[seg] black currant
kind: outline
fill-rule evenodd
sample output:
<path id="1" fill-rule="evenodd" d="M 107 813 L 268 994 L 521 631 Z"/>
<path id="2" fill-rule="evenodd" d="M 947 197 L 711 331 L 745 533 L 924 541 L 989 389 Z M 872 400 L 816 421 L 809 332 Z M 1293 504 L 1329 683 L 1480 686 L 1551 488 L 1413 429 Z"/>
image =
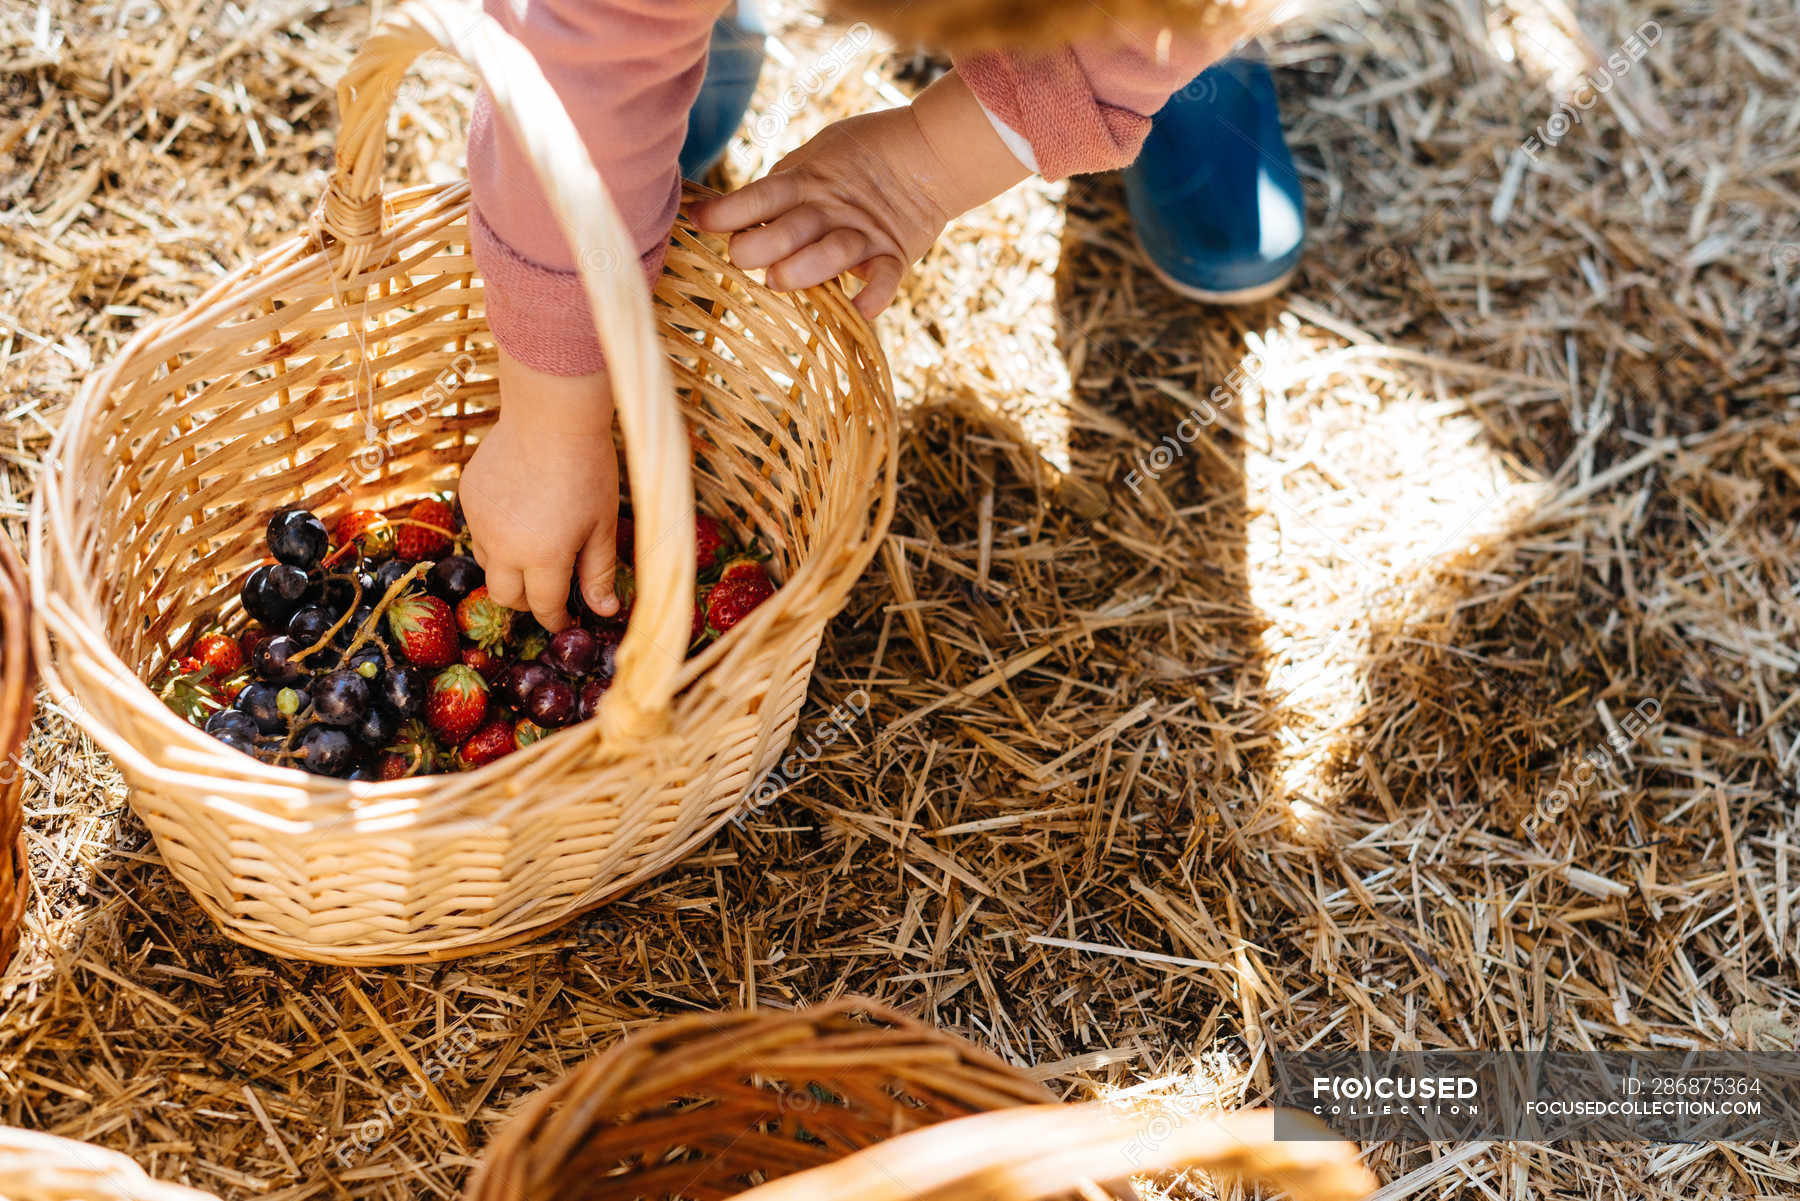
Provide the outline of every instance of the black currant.
<path id="1" fill-rule="evenodd" d="M 322 677 L 314 686 L 312 698 L 314 716 L 320 721 L 333 726 L 354 726 L 362 719 L 369 706 L 370 689 L 367 681 L 352 670 L 335 670 Z"/>
<path id="2" fill-rule="evenodd" d="M 424 709 L 431 677 L 427 669 L 412 665 L 400 665 L 382 674 L 378 681 L 380 696 L 401 716 L 418 716 Z"/>
<path id="3" fill-rule="evenodd" d="M 318 644 L 337 619 L 324 605 L 311 605 L 297 611 L 287 625 L 287 635 L 303 650 Z"/>
<path id="4" fill-rule="evenodd" d="M 384 704 L 376 703 L 369 707 L 355 727 L 355 735 L 365 746 L 380 749 L 392 743 L 398 731 L 400 720 L 399 716 Z"/>
<path id="5" fill-rule="evenodd" d="M 440 559 L 426 576 L 427 589 L 453 605 L 484 584 L 485 575 L 482 569 L 471 556 L 453 554 Z"/>
<path id="6" fill-rule="evenodd" d="M 271 517 L 265 532 L 270 552 L 281 562 L 309 571 L 318 564 L 329 549 L 329 536 L 325 526 L 315 515 L 304 509 L 283 509 Z"/>
<path id="7" fill-rule="evenodd" d="M 295 661 L 294 656 L 305 648 L 298 640 L 289 635 L 280 635 L 260 641 L 252 655 L 254 669 L 260 678 L 279 684 L 286 685 L 296 683 L 305 678 L 304 663 Z"/>
<path id="8" fill-rule="evenodd" d="M 235 702 L 235 708 L 251 717 L 262 734 L 278 734 L 287 729 L 287 717 L 278 708 L 277 697 L 282 690 L 280 686 L 266 681 L 255 681 L 245 686 L 239 694 Z"/>
<path id="9" fill-rule="evenodd" d="M 355 744 L 349 735 L 341 730 L 319 725 L 307 727 L 296 742 L 294 757 L 299 766 L 315 774 L 340 777 L 347 775 L 355 768 L 357 760 Z"/>

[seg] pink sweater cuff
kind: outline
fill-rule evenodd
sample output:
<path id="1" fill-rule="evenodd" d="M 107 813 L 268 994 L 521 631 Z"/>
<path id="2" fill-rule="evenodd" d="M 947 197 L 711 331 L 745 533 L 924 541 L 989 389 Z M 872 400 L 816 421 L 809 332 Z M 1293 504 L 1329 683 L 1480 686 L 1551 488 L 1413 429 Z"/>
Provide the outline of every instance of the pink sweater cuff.
<path id="1" fill-rule="evenodd" d="M 1150 128 L 1150 116 L 1104 102 L 1098 95 L 1073 47 L 1038 57 L 1027 57 L 1009 52 L 990 52 L 957 59 L 955 68 L 985 109 L 1032 145 L 1039 172 L 1045 179 L 1058 180 L 1071 175 L 1117 169 L 1134 161 Z"/>
<path id="2" fill-rule="evenodd" d="M 471 242 L 476 264 L 483 278 L 487 320 L 500 347 L 516 360 L 537 371 L 560 376 L 587 375 L 605 366 L 587 296 L 577 273 L 550 268 L 526 258 L 500 238 L 473 203 L 470 209 Z M 639 259 L 653 290 L 660 276 L 667 250 L 666 240 L 645 251 Z"/>

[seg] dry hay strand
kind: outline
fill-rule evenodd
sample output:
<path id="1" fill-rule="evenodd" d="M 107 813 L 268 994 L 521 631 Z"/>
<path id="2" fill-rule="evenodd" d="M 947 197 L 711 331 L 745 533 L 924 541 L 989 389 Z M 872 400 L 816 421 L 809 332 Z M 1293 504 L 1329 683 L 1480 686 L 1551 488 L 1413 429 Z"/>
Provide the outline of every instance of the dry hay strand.
<path id="1" fill-rule="evenodd" d="M 1270 39 L 1315 231 L 1301 279 L 1282 301 L 1232 312 L 1174 302 L 1139 264 L 1114 181 L 1030 186 L 955 224 L 882 328 L 912 411 L 894 537 L 825 641 L 791 786 L 677 872 L 556 938 L 452 967 L 345 972 L 277 962 L 225 944 L 167 878 L 104 762 L 61 714 L 43 712 L 26 761 L 36 892 L 21 957 L 0 988 L 1 1119 L 129 1151 L 154 1174 L 233 1197 L 450 1197 L 494 1124 L 528 1092 L 655 1016 L 751 1003 L 790 1006 L 865 992 L 996 1050 L 1068 1097 L 1184 1095 L 1230 1107 L 1263 1099 L 1259 1051 L 1291 1045 L 1791 1045 L 1796 1020 L 1800 583 L 1800 207 L 1793 204 L 1800 16 L 1771 0 L 1712 10 L 1404 1 L 1379 13 L 1339 9 Z M 325 95 L 367 12 L 271 6 L 245 38 L 229 5 L 202 0 L 122 44 L 112 10 L 45 0 L 3 12 L 0 372 L 8 391 L 0 513 L 21 513 L 39 452 L 75 379 L 142 318 L 180 303 L 259 238 L 292 228 L 321 183 L 333 121 Z M 1794 1148 L 1783 1146 L 1373 1148 L 1391 1198 L 1800 1196 Z M 769 139 L 736 147 L 731 173 L 759 172 L 831 116 L 901 99 L 919 71 L 873 42 Z M 403 99 L 397 158 L 409 182 L 455 166 L 467 92 L 448 76 Z M 1663 36 L 1554 147 L 1519 156 L 1579 71 L 1591 71 L 1648 17 Z M 1267 364 L 1169 468 L 1134 491 L 1126 474 L 1254 353 Z M 1645 697 L 1659 704 L 1657 723 L 1543 819 L 1540 805 Z M 766 106 L 843 35 L 783 7 L 785 53 L 765 82 Z M 435 1074 L 435 1090 L 395 1117 L 386 1102 Z M 1214 1194 L 1192 1179 L 1161 1186 L 1173 1196 Z"/>

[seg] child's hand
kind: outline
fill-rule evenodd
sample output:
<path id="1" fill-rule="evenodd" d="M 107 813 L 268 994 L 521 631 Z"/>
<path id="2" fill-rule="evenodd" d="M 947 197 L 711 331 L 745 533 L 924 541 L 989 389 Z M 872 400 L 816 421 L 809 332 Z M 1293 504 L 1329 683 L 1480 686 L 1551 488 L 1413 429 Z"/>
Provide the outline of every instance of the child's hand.
<path id="1" fill-rule="evenodd" d="M 498 371 L 502 401 L 499 417 L 463 470 L 459 491 L 474 556 L 485 570 L 490 596 L 509 607 L 528 610 L 552 633 L 570 624 L 567 603 L 572 575 L 578 575 L 584 600 L 595 612 L 607 617 L 618 610 L 613 588 L 618 497 L 618 469 L 613 439 L 610 385 L 604 373 L 562 378 L 531 370 L 501 352 Z"/>
<path id="2" fill-rule="evenodd" d="M 835 123 L 778 163 L 767 176 L 731 194 L 696 207 L 693 219 L 705 230 L 734 233 L 729 246 L 733 262 L 746 269 L 766 268 L 769 286 L 782 290 L 806 288 L 850 271 L 866 281 L 854 304 L 869 319 L 891 303 L 907 268 L 927 251 L 950 219 L 1000 193 L 1029 174 L 1001 139 L 965 84 L 953 72 L 931 86 L 909 107 L 855 117 Z"/>

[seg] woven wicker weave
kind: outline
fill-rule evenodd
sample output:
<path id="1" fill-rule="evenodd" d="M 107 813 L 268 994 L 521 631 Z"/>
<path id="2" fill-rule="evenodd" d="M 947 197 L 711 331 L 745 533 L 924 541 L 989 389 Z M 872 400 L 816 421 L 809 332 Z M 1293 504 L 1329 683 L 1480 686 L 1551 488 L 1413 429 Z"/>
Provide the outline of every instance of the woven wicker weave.
<path id="1" fill-rule="evenodd" d="M 1376 1185 L 1350 1145 L 1339 1141 L 1275 1142 L 1270 1112 L 1186 1113 L 1166 1107 L 1136 1112 L 1099 1105 L 1058 1105 L 1044 1087 L 991 1055 L 874 1003 L 851 998 L 802 1012 L 744 1012 L 673 1019 L 639 1031 L 529 1100 L 492 1140 L 462 1201 L 632 1201 L 679 1197 L 702 1201 L 886 1201 L 1028 1201 L 1080 1191 L 1087 1198 L 1105 1195 L 1090 1182 L 1185 1166 L 1277 1184 L 1295 1201 L 1356 1201 Z"/>
<path id="2" fill-rule="evenodd" d="M 218 1201 L 212 1195 L 151 1179 L 133 1161 L 118 1153 L 77 1141 L 14 1128 L 0 1127 L 0 1199 L 7 1201 Z"/>
<path id="3" fill-rule="evenodd" d="M 371 964 L 451 957 L 516 943 L 667 868 L 728 820 L 779 757 L 798 717 L 823 629 L 872 555 L 892 513 L 896 449 L 890 384 L 877 342 L 836 285 L 780 295 L 749 280 L 688 226 L 679 226 L 653 309 L 628 235 L 566 116 L 528 55 L 477 11 L 415 2 L 385 16 L 339 86 L 344 130 L 318 228 L 233 273 L 181 314 L 147 327 L 83 387 L 53 445 L 32 517 L 41 670 L 58 697 L 74 694 L 85 726 L 117 760 L 171 870 L 233 937 L 269 951 L 329 962 Z M 634 507 L 639 596 L 613 685 L 596 720 L 468 774 L 351 785 L 254 763 L 177 719 L 143 685 L 259 555 L 263 522 L 276 507 L 301 503 L 329 518 L 352 507 L 382 508 L 451 484 L 495 413 L 494 348 L 468 246 L 466 183 L 380 193 L 387 105 L 412 59 L 438 45 L 471 63 L 532 156 L 579 261 L 613 374 Z M 695 499 L 771 549 L 779 593 L 703 654 L 684 662 L 694 585 L 693 518 Z"/>
<path id="4" fill-rule="evenodd" d="M 30 884 L 23 834 L 22 790 L 25 777 L 16 758 L 29 734 L 35 692 L 30 641 L 30 606 L 25 571 L 10 541 L 0 534 L 0 757 L 0 871 L 0 970 L 7 966 L 16 951 Z"/>

